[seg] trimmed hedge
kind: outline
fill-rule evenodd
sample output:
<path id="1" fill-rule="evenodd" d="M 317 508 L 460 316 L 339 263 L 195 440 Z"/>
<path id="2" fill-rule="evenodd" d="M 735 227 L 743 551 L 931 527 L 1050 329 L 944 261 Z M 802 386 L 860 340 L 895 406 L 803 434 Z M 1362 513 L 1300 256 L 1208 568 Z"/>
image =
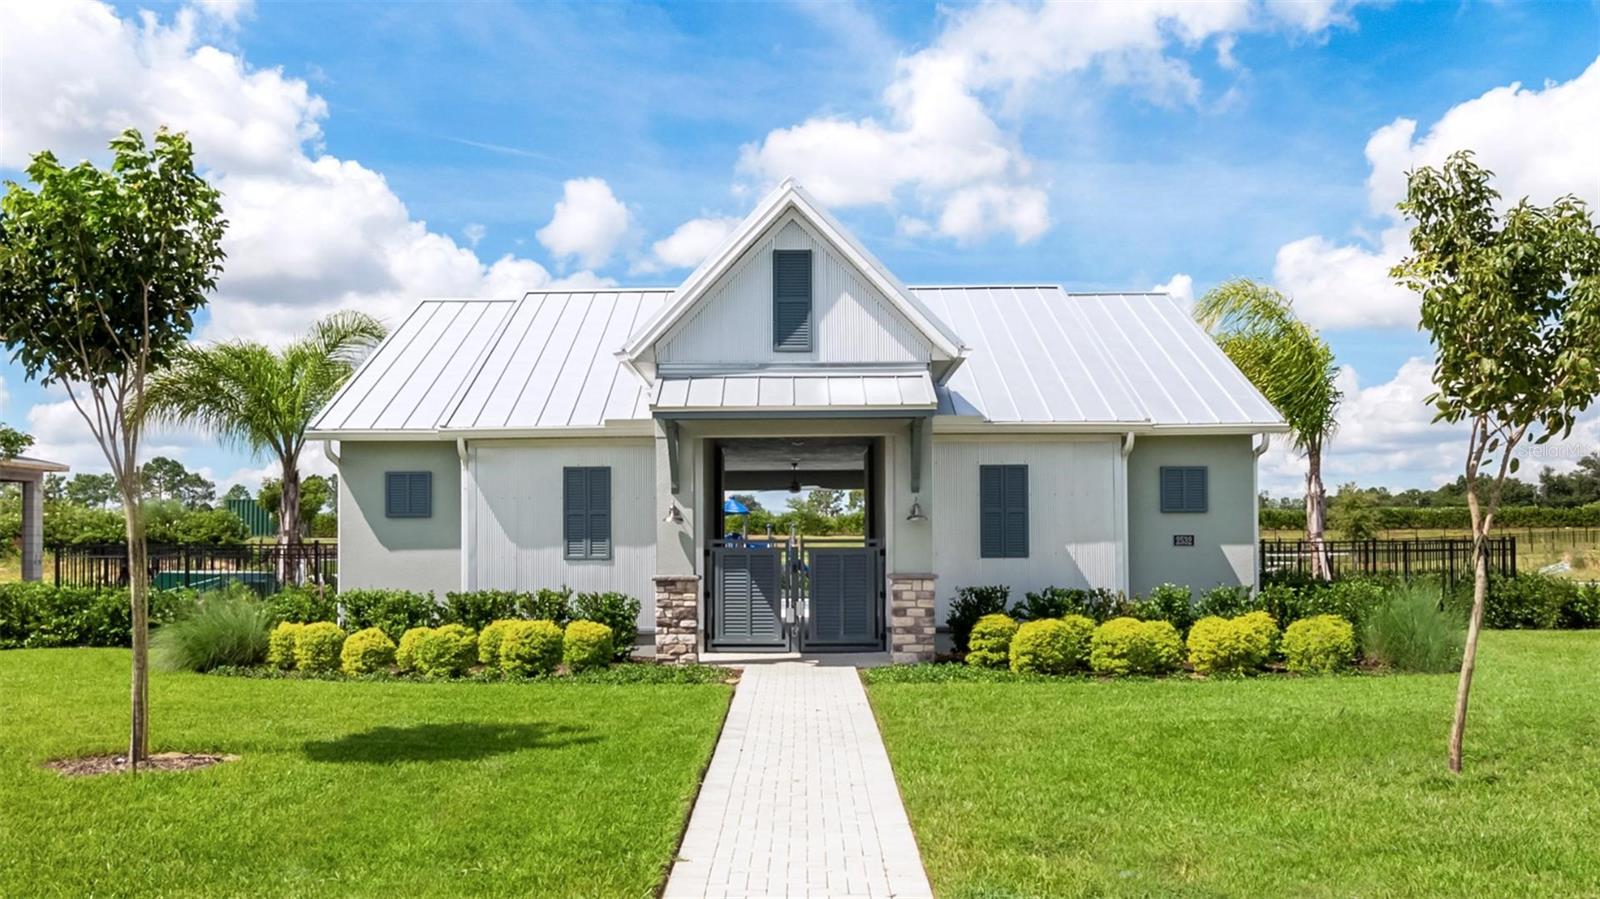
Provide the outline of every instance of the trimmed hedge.
<path id="1" fill-rule="evenodd" d="M 1019 673 L 1058 675 L 1086 669 L 1089 665 L 1090 652 L 1095 626 L 1091 619 L 1081 615 L 1070 615 L 1059 619 L 1045 619 L 1026 622 L 1017 631 L 1010 644 L 1010 670 Z"/>
<path id="2" fill-rule="evenodd" d="M 336 670 L 339 666 L 341 650 L 346 638 L 346 632 L 333 622 L 317 622 L 302 626 L 296 635 L 294 652 L 295 668 L 308 672 L 326 672 Z"/>
<path id="3" fill-rule="evenodd" d="M 345 641 L 340 653 L 341 669 L 346 675 L 357 676 L 364 675 L 387 669 L 394 661 L 397 645 L 379 628 L 367 628 L 350 635 Z"/>
<path id="4" fill-rule="evenodd" d="M 1095 673 L 1104 675 L 1163 674 L 1175 671 L 1182 661 L 1183 644 L 1173 624 L 1165 621 L 1142 621 L 1129 617 L 1118 617 L 1101 624 L 1095 631 L 1091 641 L 1090 666 Z"/>
<path id="5" fill-rule="evenodd" d="M 1005 614 L 995 613 L 981 617 L 974 625 L 969 638 L 969 649 L 965 660 L 967 664 L 977 667 L 1004 668 L 1008 666 L 1011 640 L 1018 630 L 1017 622 Z"/>
<path id="6" fill-rule="evenodd" d="M 1524 528 L 1600 527 L 1600 504 L 1592 503 L 1584 506 L 1568 507 L 1540 506 L 1503 506 L 1496 512 L 1496 525 L 1501 529 Z M 1471 525 L 1470 512 L 1467 505 L 1456 506 L 1416 507 L 1380 507 L 1373 510 L 1379 529 L 1469 529 Z M 1303 508 L 1289 509 L 1261 509 L 1260 514 L 1261 528 L 1273 530 L 1305 530 L 1305 512 Z"/>
<path id="7" fill-rule="evenodd" d="M 407 630 L 418 627 L 429 627 L 439 624 L 441 619 L 440 608 L 431 592 L 423 593 L 393 589 L 357 589 L 340 592 L 337 598 L 344 615 L 344 622 L 348 627 L 362 629 L 373 627 L 381 628 L 391 639 L 399 639 Z"/>
<path id="8" fill-rule="evenodd" d="M 637 625 L 641 607 L 640 599 L 618 592 L 587 592 L 577 594 L 572 606 L 573 611 L 577 618 L 606 625 L 612 632 L 612 661 L 625 661 L 632 655 L 638 635 Z"/>
<path id="9" fill-rule="evenodd" d="M 1350 622 L 1338 616 L 1325 614 L 1302 619 L 1291 623 L 1284 633 L 1282 640 L 1282 649 L 1288 670 L 1296 673 L 1311 674 L 1331 673 L 1348 667 L 1353 662 L 1356 648 L 1354 628 Z"/>
<path id="10" fill-rule="evenodd" d="M 961 587 L 950 604 L 947 616 L 947 622 L 957 653 L 965 653 L 969 648 L 970 632 L 980 618 L 990 614 L 1005 614 L 1010 592 L 1009 587 L 1001 585 Z"/>
<path id="11" fill-rule="evenodd" d="M 269 666 L 283 670 L 295 668 L 295 653 L 299 635 L 306 625 L 299 622 L 281 622 L 270 632 L 266 659 Z"/>
<path id="12" fill-rule="evenodd" d="M 411 657 L 412 666 L 417 673 L 429 678 L 448 678 L 461 676 L 471 667 L 477 656 L 476 634 L 464 625 L 451 623 L 428 629 L 421 629 L 413 647 Z"/>
<path id="13" fill-rule="evenodd" d="M 131 606 L 126 588 L 57 587 L 41 582 L 12 582 L 0 584 L 0 649 L 72 647 L 127 647 L 131 645 Z M 154 627 L 175 620 L 195 609 L 198 594 L 188 590 L 150 590 L 148 598 L 150 624 Z"/>
<path id="14" fill-rule="evenodd" d="M 499 651 L 500 643 L 508 626 L 514 623 L 515 619 L 499 619 L 491 622 L 480 630 L 478 637 L 478 662 L 490 667 L 499 667 Z"/>
<path id="15" fill-rule="evenodd" d="M 505 628 L 499 647 L 500 667 L 505 674 L 515 677 L 545 676 L 553 673 L 561 660 L 564 636 L 562 627 L 550 620 L 519 620 L 511 623 Z"/>
<path id="16" fill-rule="evenodd" d="M 562 647 L 562 660 L 568 670 L 574 673 L 608 666 L 612 659 L 613 647 L 613 630 L 605 624 L 585 619 L 578 619 L 569 623 L 564 631 Z"/>
<path id="17" fill-rule="evenodd" d="M 1197 673 L 1205 675 L 1239 675 L 1261 670 L 1277 646 L 1280 631 L 1271 616 L 1260 610 L 1229 619 L 1213 616 L 1204 617 L 1194 624 L 1188 636 L 1189 661 Z"/>
<path id="18" fill-rule="evenodd" d="M 433 630 L 429 627 L 414 627 L 406 631 L 398 641 L 395 663 L 400 672 L 411 672 L 415 670 L 417 648 L 422 640 Z"/>

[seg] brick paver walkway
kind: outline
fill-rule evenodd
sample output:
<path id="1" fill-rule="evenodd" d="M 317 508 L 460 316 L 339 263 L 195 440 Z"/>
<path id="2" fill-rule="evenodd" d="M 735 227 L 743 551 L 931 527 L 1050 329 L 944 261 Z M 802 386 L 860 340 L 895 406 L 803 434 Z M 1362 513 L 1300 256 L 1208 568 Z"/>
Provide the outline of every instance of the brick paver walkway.
<path id="1" fill-rule="evenodd" d="M 745 668 L 665 891 L 665 897 L 931 897 L 931 891 L 877 726 L 855 669 L 786 662 Z"/>

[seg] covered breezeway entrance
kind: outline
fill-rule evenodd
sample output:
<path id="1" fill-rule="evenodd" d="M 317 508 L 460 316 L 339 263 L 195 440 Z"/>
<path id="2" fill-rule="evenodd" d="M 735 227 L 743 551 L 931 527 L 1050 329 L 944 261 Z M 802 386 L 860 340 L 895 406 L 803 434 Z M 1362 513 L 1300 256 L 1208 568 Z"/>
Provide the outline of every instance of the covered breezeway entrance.
<path id="1" fill-rule="evenodd" d="M 882 489 L 876 463 L 882 448 L 880 439 L 864 437 L 774 438 L 731 438 L 712 442 L 714 488 L 707 492 L 707 514 L 716 527 L 706 550 L 707 634 L 713 651 L 876 652 L 884 648 L 886 595 Z M 787 528 L 762 527 L 751 533 L 747 517 L 737 529 L 723 503 L 734 493 L 781 491 L 794 495 L 816 488 L 860 492 L 861 534 L 808 534 L 805 515 Z"/>

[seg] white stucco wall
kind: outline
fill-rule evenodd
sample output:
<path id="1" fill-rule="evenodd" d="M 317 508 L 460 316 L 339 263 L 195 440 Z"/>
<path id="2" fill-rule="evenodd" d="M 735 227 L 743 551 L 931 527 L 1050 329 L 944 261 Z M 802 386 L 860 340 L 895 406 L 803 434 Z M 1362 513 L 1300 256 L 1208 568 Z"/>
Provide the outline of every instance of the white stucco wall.
<path id="1" fill-rule="evenodd" d="M 338 511 L 339 581 L 340 589 L 383 588 L 431 591 L 442 600 L 445 593 L 460 589 L 460 466 L 454 443 L 439 441 L 383 442 L 345 441 L 340 446 Z M 432 516 L 428 518 L 389 518 L 385 516 L 384 493 L 385 471 L 432 471 Z"/>
<path id="2" fill-rule="evenodd" d="M 934 435 L 932 480 L 937 484 L 938 506 L 933 515 L 933 569 L 937 576 L 936 621 L 943 627 L 951 599 L 960 587 L 999 584 L 1009 585 L 1013 600 L 1020 600 L 1026 592 L 1046 587 L 1123 589 L 1126 556 L 1123 538 L 1126 509 L 1124 468 L 1118 437 L 965 437 Z M 991 464 L 1024 464 L 1028 466 L 1030 556 L 1022 559 L 984 559 L 979 550 L 979 466 Z"/>

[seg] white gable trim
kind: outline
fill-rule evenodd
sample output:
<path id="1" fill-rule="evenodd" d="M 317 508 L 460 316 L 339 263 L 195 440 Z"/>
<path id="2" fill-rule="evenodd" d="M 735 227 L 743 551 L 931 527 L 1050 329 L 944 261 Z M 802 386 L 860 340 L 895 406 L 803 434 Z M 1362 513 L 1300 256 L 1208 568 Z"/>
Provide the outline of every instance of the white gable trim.
<path id="1" fill-rule="evenodd" d="M 853 265 L 928 341 L 938 359 L 952 361 L 962 359 L 965 349 L 959 337 L 932 313 L 840 225 L 791 180 L 786 180 L 743 221 L 730 238 L 682 283 L 667 306 L 626 344 L 621 354 L 637 372 L 657 342 L 683 320 L 721 276 L 736 266 L 746 250 L 791 210 Z"/>

